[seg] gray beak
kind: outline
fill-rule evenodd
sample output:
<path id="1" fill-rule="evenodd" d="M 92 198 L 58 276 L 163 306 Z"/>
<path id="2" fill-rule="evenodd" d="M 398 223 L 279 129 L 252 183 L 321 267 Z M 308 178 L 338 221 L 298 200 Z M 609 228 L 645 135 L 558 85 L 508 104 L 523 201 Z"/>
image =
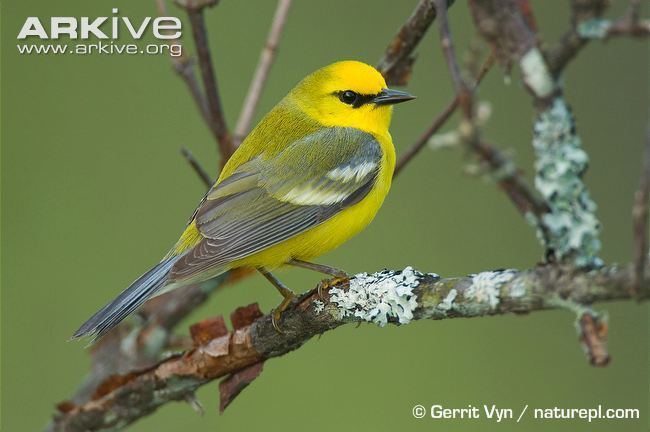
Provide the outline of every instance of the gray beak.
<path id="1" fill-rule="evenodd" d="M 408 101 L 417 98 L 409 93 L 403 91 L 386 88 L 381 91 L 375 98 L 373 98 L 372 102 L 378 105 L 391 105 L 400 103 Z"/>

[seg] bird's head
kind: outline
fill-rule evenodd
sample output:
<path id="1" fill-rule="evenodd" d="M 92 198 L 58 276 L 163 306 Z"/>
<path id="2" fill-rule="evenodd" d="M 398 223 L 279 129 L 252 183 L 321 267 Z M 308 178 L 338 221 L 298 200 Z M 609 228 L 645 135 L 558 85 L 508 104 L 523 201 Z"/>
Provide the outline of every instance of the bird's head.
<path id="1" fill-rule="evenodd" d="M 308 76 L 293 89 L 289 96 L 305 113 L 325 126 L 340 126 L 357 128 L 368 132 L 383 133 L 387 132 L 390 123 L 392 112 L 392 105 L 414 99 L 412 95 L 401 91 L 389 89 L 383 77 L 374 67 L 358 61 L 341 61 L 322 68 Z"/>

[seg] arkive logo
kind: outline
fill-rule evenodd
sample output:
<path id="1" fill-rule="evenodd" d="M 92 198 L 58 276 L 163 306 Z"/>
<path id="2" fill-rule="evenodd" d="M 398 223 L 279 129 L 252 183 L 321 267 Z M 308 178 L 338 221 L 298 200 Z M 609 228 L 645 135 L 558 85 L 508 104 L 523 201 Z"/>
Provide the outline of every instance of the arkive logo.
<path id="1" fill-rule="evenodd" d="M 49 30 L 38 17 L 27 17 L 17 37 L 20 40 L 34 37 L 44 40 L 54 39 L 55 40 L 66 37 L 72 40 L 87 40 L 93 38 L 103 40 L 116 40 L 123 36 L 129 36 L 136 40 L 141 39 L 147 32 L 151 32 L 154 38 L 161 40 L 172 40 L 177 39 L 181 36 L 182 26 L 180 19 L 176 17 L 145 17 L 141 22 L 134 22 L 128 16 L 110 16 L 92 18 L 88 17 L 50 17 Z M 119 10 L 113 7 L 112 14 L 118 14 Z"/>
<path id="2" fill-rule="evenodd" d="M 173 57 L 181 57 L 183 48 L 178 41 L 182 32 L 182 24 L 179 18 L 167 16 L 154 18 L 132 19 L 126 16 L 120 16 L 118 8 L 112 8 L 113 15 L 90 18 L 86 16 L 76 17 L 50 17 L 48 22 L 33 16 L 26 18 L 17 36 L 20 43 L 16 45 L 19 54 L 72 55 L 146 55 L 168 54 Z M 133 43 L 149 39 L 148 35 L 159 42 L 153 43 Z"/>

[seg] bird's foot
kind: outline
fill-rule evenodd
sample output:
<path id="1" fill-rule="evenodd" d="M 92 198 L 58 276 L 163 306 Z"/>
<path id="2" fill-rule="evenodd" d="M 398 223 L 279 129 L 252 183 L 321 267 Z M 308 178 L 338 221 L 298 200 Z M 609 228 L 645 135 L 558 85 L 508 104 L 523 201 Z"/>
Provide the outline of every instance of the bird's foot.
<path id="1" fill-rule="evenodd" d="M 324 279 L 320 281 L 317 287 L 317 295 L 320 300 L 325 300 L 325 296 L 324 292 L 338 285 L 343 284 L 348 284 L 351 278 L 344 272 L 342 272 L 330 279 Z"/>
<path id="2" fill-rule="evenodd" d="M 296 296 L 294 292 L 288 289 L 280 292 L 284 298 L 282 302 L 273 310 L 272 317 L 272 324 L 275 330 L 280 334 L 284 334 L 279 325 L 282 317 L 282 313 L 286 310 Z"/>

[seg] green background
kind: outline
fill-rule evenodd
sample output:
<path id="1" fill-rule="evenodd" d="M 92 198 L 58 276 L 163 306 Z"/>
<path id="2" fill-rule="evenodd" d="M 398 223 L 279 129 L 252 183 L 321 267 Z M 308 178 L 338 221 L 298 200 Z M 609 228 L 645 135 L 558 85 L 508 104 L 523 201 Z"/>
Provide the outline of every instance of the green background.
<path id="1" fill-rule="evenodd" d="M 179 146 L 187 146 L 215 175 L 217 164 L 215 145 L 181 81 L 172 72 L 168 56 L 128 56 L 18 55 L 15 38 L 26 16 L 110 16 L 112 6 L 133 19 L 156 14 L 152 1 L 26 1 L 2 3 L 2 430 L 9 432 L 39 430 L 48 422 L 54 403 L 70 396 L 88 368 L 89 358 L 82 344 L 65 342 L 74 328 L 154 262 L 171 246 L 203 192 L 203 186 L 179 155 Z M 570 312 L 560 311 L 478 319 L 419 322 L 402 327 L 350 326 L 328 333 L 293 353 L 267 362 L 261 376 L 220 417 L 216 381 L 197 392 L 207 415 L 199 418 L 186 403 L 170 404 L 132 426 L 133 431 L 323 430 L 508 431 L 641 431 L 648 423 L 648 306 L 627 302 L 609 304 L 611 365 L 603 369 L 590 367 L 579 347 Z M 373 225 L 346 245 L 319 260 L 352 273 L 410 266 L 451 276 L 502 267 L 528 268 L 538 262 L 541 253 L 533 232 L 494 184 L 463 173 L 467 159 L 462 150 L 424 151 L 398 179 Z M 565 76 L 566 92 L 591 161 L 586 181 L 598 205 L 603 228 L 603 258 L 608 262 L 628 262 L 632 257 L 631 210 L 648 114 L 648 48 L 646 43 L 618 38 L 607 43 L 596 42 L 583 51 Z M 340 59 L 357 59 L 375 64 L 398 27 L 410 13 L 416 1 L 295 1 L 259 113 L 267 112 L 300 78 L 321 66 Z M 223 2 L 205 16 L 228 121 L 233 126 L 270 23 L 275 1 Z M 396 108 L 392 130 L 398 153 L 405 150 L 451 97 L 451 84 L 434 30 L 424 39 L 409 89 L 419 99 Z M 484 135 L 514 155 L 529 177 L 532 169 L 530 101 L 515 74 L 510 85 L 496 67 L 481 86 L 479 98 L 492 102 L 494 111 Z M 415 420 L 410 414 L 413 404 L 453 407 L 494 403 L 518 411 L 526 404 L 533 406 L 641 408 L 640 420 L 556 421 L 525 418 L 520 422 Z M 219 292 L 177 329 L 185 333 L 188 323 L 257 301 L 265 311 L 279 303 L 279 295 L 257 275 Z M 554 42 L 569 23 L 565 2 L 534 2 L 543 39 Z M 463 52 L 475 33 L 465 2 L 457 2 L 450 15 L 459 52 Z M 298 291 L 312 287 L 320 276 L 296 268 L 280 275 Z M 619 2 L 610 16 L 619 16 L 624 2 Z M 172 15 L 184 15 L 170 5 Z"/>

